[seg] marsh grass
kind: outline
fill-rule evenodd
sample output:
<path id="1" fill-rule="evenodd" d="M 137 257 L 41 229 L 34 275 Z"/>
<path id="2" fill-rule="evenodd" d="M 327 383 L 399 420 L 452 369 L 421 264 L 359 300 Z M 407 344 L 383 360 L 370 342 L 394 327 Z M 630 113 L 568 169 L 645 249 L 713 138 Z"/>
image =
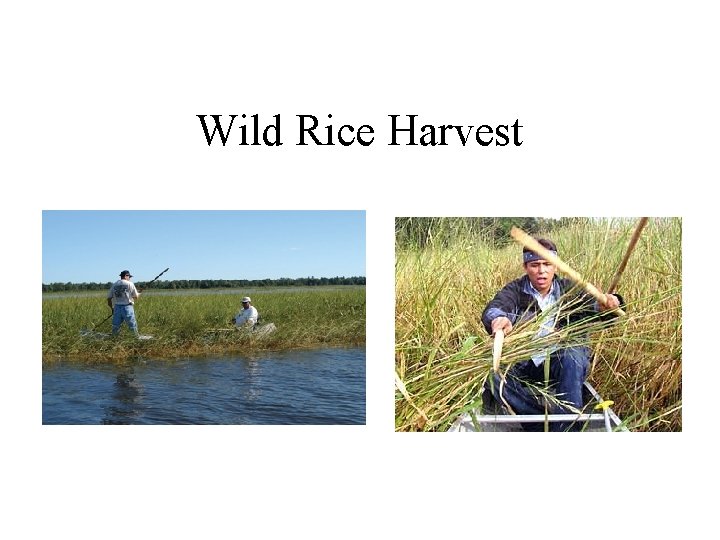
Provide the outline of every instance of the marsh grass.
<path id="1" fill-rule="evenodd" d="M 396 247 L 396 429 L 401 431 L 422 430 L 445 430 L 458 415 L 481 404 L 482 387 L 492 368 L 492 341 L 479 321 L 484 306 L 503 285 L 523 274 L 519 244 L 494 249 L 480 231 L 457 236 L 453 245 L 427 246 L 423 249 Z M 680 431 L 682 406 L 681 219 L 650 219 L 617 288 L 626 301 L 628 315 L 610 326 L 589 320 L 539 341 L 534 338 L 539 324 L 535 320 L 516 327 L 505 339 L 501 368 L 502 372 L 556 341 L 582 341 L 588 333 L 595 358 L 589 379 L 603 397 L 615 401 L 613 408 L 632 430 Z M 589 281 L 603 290 L 609 285 L 623 257 L 637 220 L 585 220 L 574 220 L 573 225 L 547 235 L 557 243 L 561 257 Z"/>
<path id="2" fill-rule="evenodd" d="M 81 336 L 82 329 L 108 334 L 111 329 L 111 319 L 93 327 L 110 314 L 104 296 L 49 298 L 43 300 L 42 321 L 43 361 L 70 357 L 92 361 L 113 361 L 137 356 L 168 357 L 214 353 L 230 353 L 264 349 L 273 350 L 322 346 L 352 346 L 365 344 L 365 287 L 348 286 L 343 288 L 310 287 L 304 290 L 285 291 L 277 289 L 253 293 L 253 304 L 259 309 L 261 324 L 273 322 L 277 328 L 275 332 L 262 338 L 236 330 L 229 322 L 239 309 L 243 290 L 236 294 L 218 293 L 178 295 L 154 295 L 150 289 L 137 302 L 135 311 L 140 333 L 154 336 L 153 340 L 137 341 L 123 325 L 119 337 L 112 339 L 94 339 Z"/>

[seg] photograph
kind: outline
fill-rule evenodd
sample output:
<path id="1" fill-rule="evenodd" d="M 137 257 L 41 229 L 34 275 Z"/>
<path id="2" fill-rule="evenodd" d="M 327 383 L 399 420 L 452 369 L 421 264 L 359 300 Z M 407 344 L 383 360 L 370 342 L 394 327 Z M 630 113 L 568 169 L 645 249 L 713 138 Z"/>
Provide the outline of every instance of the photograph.
<path id="1" fill-rule="evenodd" d="M 713 361 L 711 294 L 715 264 L 718 96 L 716 3 L 612 2 L 188 2 L 130 4 L 38 1 L 6 3 L 4 37 L 3 251 L 13 264 L 4 281 L 6 439 L 3 480 L 6 509 L 0 534 L 7 538 L 221 538 L 241 534 L 264 540 L 306 535 L 318 540 L 383 538 L 433 540 L 471 535 L 549 538 L 580 533 L 592 540 L 625 534 L 662 539 L 713 528 L 712 498 L 701 496 L 688 464 L 696 465 L 710 485 L 720 482 L 709 420 L 720 363 Z M 590 519 L 584 510 L 548 517 L 583 479 L 592 509 L 607 508 L 609 519 Z M 492 491 L 492 512 L 467 507 L 483 491 Z M 674 495 L 672 516 L 657 513 L 660 493 Z M 527 433 L 579 433 L 519 441 Z M 524 504 L 518 486 L 546 503 Z"/>
<path id="2" fill-rule="evenodd" d="M 42 212 L 42 424 L 204 424 L 313 425 L 366 424 L 365 362 L 365 211 L 82 211 L 48 210 Z"/>
<path id="3" fill-rule="evenodd" d="M 545 431 L 665 432 L 682 431 L 682 223 L 680 218 L 520 217 L 397 217 L 396 222 L 396 279 L 395 430 L 462 432 Z"/>

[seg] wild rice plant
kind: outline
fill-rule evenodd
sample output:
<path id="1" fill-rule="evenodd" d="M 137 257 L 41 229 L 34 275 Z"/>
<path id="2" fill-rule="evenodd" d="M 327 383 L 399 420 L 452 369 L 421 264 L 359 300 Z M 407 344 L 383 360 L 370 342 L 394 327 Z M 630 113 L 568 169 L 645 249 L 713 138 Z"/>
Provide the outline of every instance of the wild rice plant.
<path id="1" fill-rule="evenodd" d="M 492 368 L 492 342 L 479 319 L 486 304 L 503 285 L 523 274 L 519 244 L 495 248 L 481 232 L 456 237 L 452 244 L 405 247 L 398 243 L 396 257 L 396 427 L 399 431 L 422 430 L 445 430 L 458 415 L 481 405 L 482 387 Z M 516 327 L 504 341 L 502 370 L 546 347 L 550 340 L 589 335 L 589 343 L 595 354 L 590 380 L 603 397 L 614 401 L 613 408 L 632 430 L 681 431 L 681 333 L 681 219 L 668 218 L 650 219 L 620 281 L 618 291 L 627 300 L 626 316 L 607 328 L 590 320 L 540 341 L 536 339 L 537 321 Z M 636 220 L 574 219 L 571 225 L 546 235 L 557 243 L 560 257 L 601 290 L 607 287 L 623 257 Z"/>
<path id="2" fill-rule="evenodd" d="M 236 330 L 230 321 L 240 308 L 239 300 L 246 292 L 169 295 L 147 291 L 137 302 L 135 311 L 140 334 L 154 336 L 153 340 L 137 341 L 123 325 L 119 337 L 114 339 L 95 339 L 81 335 L 81 330 L 92 330 L 98 333 L 110 333 L 111 319 L 98 324 L 110 314 L 103 295 L 84 297 L 44 298 L 43 303 L 43 361 L 70 357 L 96 361 L 107 361 L 141 355 L 148 357 L 171 357 L 181 355 L 222 354 L 264 349 L 306 348 L 320 346 L 357 346 L 365 343 L 365 288 L 361 285 L 343 287 L 311 287 L 291 290 L 273 289 L 253 293 L 253 304 L 259 309 L 261 324 L 273 322 L 277 331 L 260 339 L 249 333 Z"/>

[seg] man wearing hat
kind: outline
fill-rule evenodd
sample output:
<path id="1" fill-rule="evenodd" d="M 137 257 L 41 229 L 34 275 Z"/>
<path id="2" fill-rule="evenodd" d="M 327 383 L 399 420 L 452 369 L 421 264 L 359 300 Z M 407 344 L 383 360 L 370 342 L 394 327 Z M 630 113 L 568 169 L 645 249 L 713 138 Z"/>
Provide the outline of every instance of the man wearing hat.
<path id="1" fill-rule="evenodd" d="M 500 330 L 507 336 L 518 323 L 540 317 L 540 326 L 536 337 L 541 338 L 563 327 L 590 317 L 599 318 L 599 313 L 617 308 L 624 303 L 619 295 L 607 295 L 608 305 L 601 305 L 579 288 L 571 280 L 555 276 L 556 268 L 553 264 L 527 248 L 523 248 L 523 267 L 526 275 L 511 282 L 501 289 L 489 303 L 482 314 L 482 324 L 491 335 Z M 499 405 L 509 406 L 517 415 L 530 415 L 545 414 L 545 401 L 530 387 L 544 385 L 546 379 L 544 362 L 549 358 L 549 378 L 550 390 L 561 403 L 551 403 L 547 412 L 551 414 L 567 414 L 578 413 L 583 407 L 582 389 L 590 364 L 590 351 L 588 347 L 576 343 L 552 346 L 539 352 L 527 360 L 518 362 L 512 366 L 503 381 L 499 374 L 493 374 L 493 380 L 487 380 L 485 396 L 491 395 Z M 551 240 L 537 239 L 541 245 L 557 256 L 557 248 Z M 565 430 L 570 426 L 560 423 L 550 423 L 551 430 Z"/>
<path id="2" fill-rule="evenodd" d="M 130 330 L 136 335 L 138 335 L 137 325 L 135 317 L 133 303 L 140 296 L 134 284 L 129 280 L 133 277 L 128 270 L 123 270 L 120 274 L 121 279 L 115 282 L 111 287 L 108 293 L 107 300 L 108 306 L 113 310 L 112 329 L 112 334 L 117 335 L 122 323 L 126 322 Z"/>
<path id="3" fill-rule="evenodd" d="M 259 315 L 257 309 L 251 305 L 251 301 L 250 297 L 243 297 L 241 301 L 242 305 L 242 309 L 234 318 L 234 324 L 238 327 L 246 327 L 253 329 L 257 323 Z"/>

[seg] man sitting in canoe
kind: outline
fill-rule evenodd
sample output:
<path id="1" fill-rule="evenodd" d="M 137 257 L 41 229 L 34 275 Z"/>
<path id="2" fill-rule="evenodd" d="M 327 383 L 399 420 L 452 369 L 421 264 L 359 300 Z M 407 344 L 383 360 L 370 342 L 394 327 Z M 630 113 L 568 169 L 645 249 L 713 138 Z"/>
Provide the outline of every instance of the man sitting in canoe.
<path id="1" fill-rule="evenodd" d="M 242 309 L 235 316 L 232 322 L 239 328 L 247 328 L 251 330 L 254 329 L 257 324 L 259 317 L 257 309 L 251 305 L 251 301 L 250 297 L 243 297 L 241 301 L 242 305 Z"/>
<path id="2" fill-rule="evenodd" d="M 555 276 L 556 266 L 525 246 L 523 250 L 523 266 L 525 275 L 509 283 L 499 291 L 486 307 L 482 315 L 482 323 L 490 335 L 502 330 L 506 336 L 519 323 L 538 316 L 543 318 L 537 337 L 546 336 L 555 330 L 590 317 L 598 317 L 599 312 L 614 310 L 624 303 L 619 295 L 606 294 L 607 304 L 603 305 L 577 287 L 571 295 L 562 297 L 577 285 L 571 280 Z M 553 402 L 549 407 L 548 414 L 570 414 L 579 412 L 583 406 L 582 388 L 590 363 L 590 352 L 588 346 L 570 345 L 558 345 L 538 352 L 530 359 L 518 362 L 510 368 L 503 382 L 499 374 L 495 373 L 487 381 L 485 395 L 491 394 L 498 404 L 511 407 L 515 414 L 524 415 L 545 414 L 545 402 L 529 385 L 543 386 L 545 382 L 545 361 L 549 354 L 549 388 L 562 403 Z M 554 243 L 546 239 L 537 239 L 541 245 L 557 257 L 557 249 Z M 550 423 L 551 430 L 566 430 L 569 425 L 562 423 Z"/>

